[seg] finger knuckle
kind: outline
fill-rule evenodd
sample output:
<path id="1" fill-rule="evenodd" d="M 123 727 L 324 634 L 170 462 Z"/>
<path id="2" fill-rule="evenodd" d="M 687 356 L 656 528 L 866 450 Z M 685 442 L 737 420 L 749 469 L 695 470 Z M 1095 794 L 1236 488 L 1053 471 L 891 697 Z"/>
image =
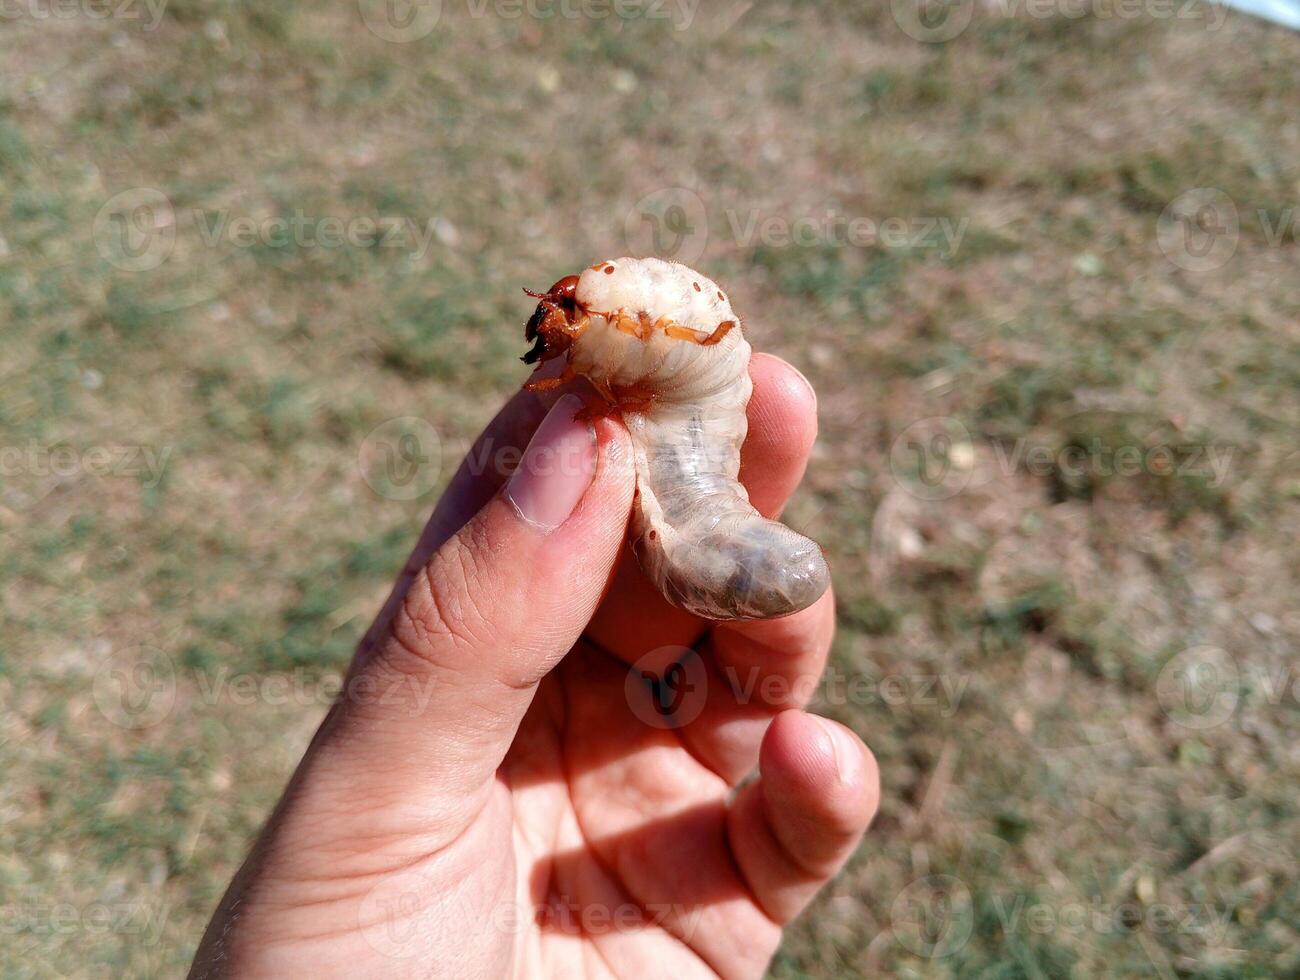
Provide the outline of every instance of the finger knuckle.
<path id="1" fill-rule="evenodd" d="M 488 638 L 490 627 L 479 597 L 490 594 L 481 584 L 481 572 L 472 548 L 458 546 L 440 553 L 416 575 L 394 615 L 390 629 L 390 656 L 403 656 L 440 666 L 464 651 L 481 647 Z"/>

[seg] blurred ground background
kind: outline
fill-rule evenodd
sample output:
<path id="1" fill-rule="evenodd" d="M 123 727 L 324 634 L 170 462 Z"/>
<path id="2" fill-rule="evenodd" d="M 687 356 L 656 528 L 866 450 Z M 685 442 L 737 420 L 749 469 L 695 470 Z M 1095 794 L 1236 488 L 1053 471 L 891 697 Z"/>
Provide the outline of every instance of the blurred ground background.
<path id="1" fill-rule="evenodd" d="M 549 18 L 465 0 L 421 7 L 203 0 L 53 7 L 23 0 L 0 21 L 0 603 L 0 976 L 13 977 L 175 975 L 321 716 L 331 688 L 467 440 L 523 376 L 523 294 L 601 258 L 657 251 L 697 265 L 729 290 L 756 346 L 786 356 L 819 387 L 822 440 L 789 521 L 824 541 L 836 572 L 842 624 L 820 709 L 858 729 L 881 759 L 883 812 L 854 862 L 789 934 L 774 975 L 1263 977 L 1300 975 L 1298 585 L 1300 365 L 1300 36 L 1215 7 L 1175 4 L 960 4 L 922 17 L 905 2 L 604 9 L 576 4 Z"/>

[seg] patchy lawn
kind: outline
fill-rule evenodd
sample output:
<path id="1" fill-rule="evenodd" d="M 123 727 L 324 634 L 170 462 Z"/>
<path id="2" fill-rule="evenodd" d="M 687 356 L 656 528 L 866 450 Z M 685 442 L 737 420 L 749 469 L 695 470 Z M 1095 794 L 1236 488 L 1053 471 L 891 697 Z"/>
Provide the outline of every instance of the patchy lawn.
<path id="1" fill-rule="evenodd" d="M 819 387 L 823 439 L 789 520 L 825 543 L 836 574 L 842 622 L 820 709 L 859 730 L 881 759 L 885 795 L 881 817 L 848 870 L 789 934 L 774 975 L 1273 977 L 1300 971 L 1298 573 L 1300 526 L 1300 36 L 1214 7 L 1149 4 L 1132 17 L 1105 3 L 1038 16 L 1039 5 L 956 5 L 971 22 L 917 20 L 899 3 L 674 5 L 616 18 L 509 16 L 511 5 L 444 2 L 403 25 L 383 20 L 383 5 L 172 0 L 156 11 L 142 1 L 113 16 L 43 17 L 39 3 L 0 25 L 0 609 L 0 973 L 7 977 L 176 975 L 319 719 L 331 689 L 463 446 L 522 377 L 523 285 L 540 286 L 602 257 L 657 251 L 683 258 L 726 285 L 758 345 L 796 363 Z M 441 448 L 396 483 L 376 470 L 385 447 L 433 431 Z"/>

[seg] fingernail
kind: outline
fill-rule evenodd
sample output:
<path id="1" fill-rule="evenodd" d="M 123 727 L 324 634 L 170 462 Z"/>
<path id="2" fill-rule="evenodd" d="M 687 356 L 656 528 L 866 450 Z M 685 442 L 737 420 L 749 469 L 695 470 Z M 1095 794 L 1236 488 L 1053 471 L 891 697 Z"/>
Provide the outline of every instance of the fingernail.
<path id="1" fill-rule="evenodd" d="M 817 721 L 827 736 L 834 758 L 838 780 L 841 785 L 851 785 L 857 777 L 861 768 L 861 752 L 847 731 L 830 720 L 818 717 Z"/>
<path id="2" fill-rule="evenodd" d="M 551 532 L 569 518 L 591 483 L 596 469 L 596 439 L 594 429 L 589 422 L 576 420 L 575 416 L 582 408 L 582 400 L 573 394 L 566 394 L 555 403 L 534 434 L 517 468 L 506 484 L 504 495 L 519 516 L 527 523 L 545 532 Z"/>

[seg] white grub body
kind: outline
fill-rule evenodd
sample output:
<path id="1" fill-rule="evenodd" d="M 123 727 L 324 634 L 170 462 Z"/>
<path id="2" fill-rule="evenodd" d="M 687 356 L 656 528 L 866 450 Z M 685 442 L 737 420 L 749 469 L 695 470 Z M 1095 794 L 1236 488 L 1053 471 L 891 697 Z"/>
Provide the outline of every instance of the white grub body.
<path id="1" fill-rule="evenodd" d="M 619 258 L 584 271 L 579 280 L 575 299 L 589 322 L 568 352 L 573 371 L 590 379 L 598 389 L 616 392 L 627 402 L 623 415 L 634 446 L 638 488 L 633 520 L 634 548 L 644 572 L 671 603 L 711 620 L 762 619 L 787 615 L 811 605 L 829 586 L 829 573 L 819 546 L 780 523 L 764 518 L 750 505 L 746 489 L 737 481 L 741 447 L 747 432 L 746 407 L 753 389 L 747 367 L 751 351 L 727 298 L 713 281 L 684 266 L 654 258 Z M 662 328 L 669 321 L 706 337 L 727 320 L 736 325 L 709 346 L 672 336 Z M 637 319 L 643 311 L 656 326 L 645 339 L 616 328 L 620 314 Z M 650 396 L 641 411 L 627 391 Z"/>

